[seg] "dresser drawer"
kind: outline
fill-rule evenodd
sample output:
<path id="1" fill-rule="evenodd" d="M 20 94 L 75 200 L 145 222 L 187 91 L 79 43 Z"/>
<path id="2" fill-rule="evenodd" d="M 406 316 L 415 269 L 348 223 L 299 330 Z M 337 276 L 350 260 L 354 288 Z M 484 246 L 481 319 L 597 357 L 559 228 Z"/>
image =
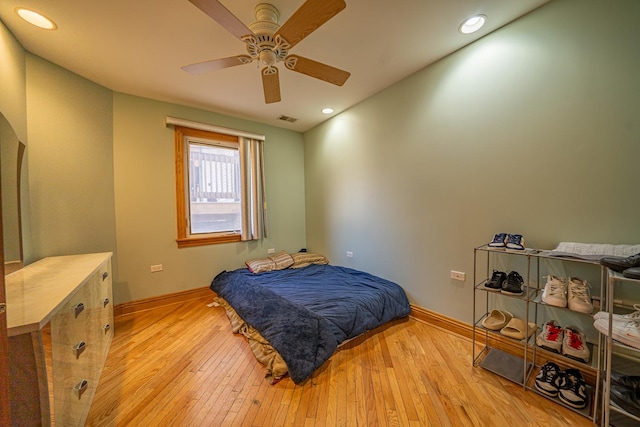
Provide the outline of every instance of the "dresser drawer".
<path id="1" fill-rule="evenodd" d="M 72 346 L 81 341 L 87 342 L 92 334 L 92 324 L 97 306 L 95 293 L 89 283 L 77 291 L 63 307 L 52 317 L 51 324 L 51 336 L 52 344 L 54 348 L 59 345 L 62 347 Z"/>
<path id="2" fill-rule="evenodd" d="M 89 366 L 83 366 L 79 364 L 63 363 L 52 366 L 54 371 L 58 370 L 53 386 L 55 421 L 56 425 L 65 426 L 78 426 L 82 425 L 99 381 L 99 377 L 96 377 L 95 367 Z"/>
<path id="3" fill-rule="evenodd" d="M 110 343 L 114 333 L 114 326 L 113 311 L 111 306 L 109 305 L 102 310 L 98 319 L 97 329 L 98 329 L 97 341 L 97 345 L 100 349 L 101 353 L 102 352 L 106 351 L 109 343 Z"/>
<path id="4" fill-rule="evenodd" d="M 102 264 L 99 268 L 95 276 L 96 285 L 100 293 L 99 296 L 106 298 L 111 298 L 112 286 L 112 279 L 111 262 Z"/>
<path id="5" fill-rule="evenodd" d="M 96 314 L 96 329 L 97 333 L 96 340 L 96 348 L 98 353 L 98 357 L 104 360 L 113 336 L 114 332 L 113 305 L 112 283 L 111 274 L 111 263 L 104 263 L 99 270 L 98 278 L 99 282 L 98 286 L 99 292 L 99 308 Z"/>
<path id="6" fill-rule="evenodd" d="M 66 426 L 75 426 L 83 424 L 100 377 L 100 369 L 95 369 L 103 365 L 113 334 L 113 312 L 111 270 L 111 262 L 104 262 L 97 270 L 76 292 L 69 301 L 51 320 L 51 345 L 55 424 Z"/>

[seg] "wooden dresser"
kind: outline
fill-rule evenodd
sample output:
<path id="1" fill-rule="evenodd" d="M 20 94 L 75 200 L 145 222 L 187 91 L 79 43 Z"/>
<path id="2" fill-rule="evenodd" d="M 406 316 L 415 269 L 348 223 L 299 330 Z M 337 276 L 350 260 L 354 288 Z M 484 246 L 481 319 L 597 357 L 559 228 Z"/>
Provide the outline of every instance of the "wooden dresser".
<path id="1" fill-rule="evenodd" d="M 13 425 L 51 425 L 54 419 L 58 426 L 79 426 L 84 425 L 113 336 L 113 306 L 112 302 L 111 253 L 92 254 L 52 257 L 43 259 L 6 276 L 7 321 L 8 325 L 10 365 L 11 416 Z M 43 346 L 44 328 L 50 331 L 50 345 Z M 52 370 L 47 376 L 47 360 Z"/>

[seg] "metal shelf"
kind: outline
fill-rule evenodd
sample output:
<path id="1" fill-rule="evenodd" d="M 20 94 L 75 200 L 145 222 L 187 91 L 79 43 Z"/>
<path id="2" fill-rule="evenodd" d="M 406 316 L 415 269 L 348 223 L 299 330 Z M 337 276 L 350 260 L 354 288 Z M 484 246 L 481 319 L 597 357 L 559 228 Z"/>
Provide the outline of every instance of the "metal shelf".
<path id="1" fill-rule="evenodd" d="M 640 413 L 637 415 L 631 413 L 616 405 L 611 399 L 611 385 L 610 374 L 614 365 L 631 366 L 640 372 L 640 349 L 615 341 L 612 337 L 612 331 L 614 307 L 614 294 L 616 283 L 621 282 L 627 282 L 640 284 L 640 280 L 625 277 L 621 274 L 607 268 L 607 290 L 606 299 L 607 311 L 609 314 L 609 332 L 600 339 L 604 342 L 605 349 L 604 354 L 605 360 L 604 377 L 602 382 L 603 386 L 603 410 L 602 426 L 609 426 L 613 420 L 616 426 L 637 425 L 640 420 Z M 613 359 L 617 359 L 614 364 Z"/>
<path id="2" fill-rule="evenodd" d="M 547 355 L 556 359 L 567 359 L 567 365 L 576 365 L 596 371 L 596 386 L 588 385 L 589 402 L 586 408 L 578 409 L 564 403 L 558 399 L 548 398 L 595 421 L 598 416 L 597 410 L 600 396 L 600 377 L 602 358 L 602 346 L 587 342 L 590 352 L 590 361 L 586 363 L 540 347 L 535 344 L 535 337 L 541 331 L 538 316 L 538 307 L 548 307 L 583 316 L 590 316 L 590 314 L 573 311 L 565 307 L 556 307 L 542 303 L 541 294 L 544 287 L 541 283 L 541 262 L 575 263 L 590 266 L 599 266 L 601 302 L 603 297 L 604 270 L 597 261 L 593 260 L 550 255 L 550 251 L 531 249 L 519 251 L 491 248 L 484 244 L 474 249 L 473 340 L 473 365 L 481 367 L 521 385 L 526 389 L 538 392 L 528 384 L 534 377 L 536 356 Z M 507 297 L 504 301 L 513 304 L 524 304 L 525 324 L 533 320 L 539 328 L 529 339 L 517 340 L 523 348 L 521 358 L 490 346 L 490 338 L 505 337 L 497 331 L 489 330 L 482 326 L 482 320 L 490 314 L 490 298 L 493 309 L 496 304 L 496 298 Z M 520 273 L 523 278 L 523 295 L 514 296 L 484 288 L 499 260 L 511 265 L 516 264 L 521 267 Z M 481 337 L 485 336 L 482 350 L 477 353 L 477 344 L 482 344 Z M 516 257 L 516 262 L 512 262 L 507 259 L 512 256 Z M 485 308 L 478 312 L 479 304 L 483 304 Z M 542 266 L 548 268 L 551 264 Z"/>
<path id="3" fill-rule="evenodd" d="M 535 345 L 536 352 L 541 352 L 542 354 L 546 354 L 550 355 L 554 357 L 559 357 L 566 360 L 569 364 L 578 364 L 584 367 L 584 369 L 598 369 L 598 360 L 597 353 L 599 350 L 597 344 L 586 342 L 587 346 L 590 352 L 590 358 L 588 362 L 585 362 L 548 349 Z"/>
<path id="4" fill-rule="evenodd" d="M 494 348 L 490 348 L 485 357 L 477 364 L 487 370 L 503 377 L 517 384 L 524 385 L 533 367 L 532 363 L 526 363 L 524 372 L 522 369 L 523 359 Z"/>

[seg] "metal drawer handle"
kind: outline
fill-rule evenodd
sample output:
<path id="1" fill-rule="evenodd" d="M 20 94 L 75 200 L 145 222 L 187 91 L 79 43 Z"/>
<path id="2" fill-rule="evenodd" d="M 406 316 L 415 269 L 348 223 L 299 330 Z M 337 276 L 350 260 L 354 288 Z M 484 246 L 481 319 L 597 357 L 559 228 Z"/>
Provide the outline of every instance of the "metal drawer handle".
<path id="1" fill-rule="evenodd" d="M 109 324 L 105 324 L 103 327 L 105 333 L 106 335 L 111 328 L 111 325 Z"/>
<path id="2" fill-rule="evenodd" d="M 80 341 L 75 345 L 73 346 L 73 350 L 76 357 L 77 360 L 82 353 L 83 353 L 86 348 L 86 344 L 84 341 Z"/>
<path id="3" fill-rule="evenodd" d="M 78 397 L 78 399 L 80 399 L 82 395 L 86 390 L 88 386 L 88 382 L 86 379 L 82 379 L 74 388 L 74 391 Z"/>
<path id="4" fill-rule="evenodd" d="M 108 272 L 103 272 L 102 277 L 102 279 L 103 281 L 107 279 L 108 275 L 109 275 Z"/>
<path id="5" fill-rule="evenodd" d="M 78 303 L 73 307 L 75 317 L 77 318 L 79 314 L 83 311 L 85 307 L 83 303 Z"/>
<path id="6" fill-rule="evenodd" d="M 104 307 L 108 306 L 110 302 L 109 298 L 105 298 L 103 301 L 103 307 Z"/>

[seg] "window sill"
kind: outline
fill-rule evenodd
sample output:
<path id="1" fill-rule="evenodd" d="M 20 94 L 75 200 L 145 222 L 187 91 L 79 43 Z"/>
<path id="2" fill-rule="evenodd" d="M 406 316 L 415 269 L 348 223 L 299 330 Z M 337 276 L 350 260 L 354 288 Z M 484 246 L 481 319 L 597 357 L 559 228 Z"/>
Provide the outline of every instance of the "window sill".
<path id="1" fill-rule="evenodd" d="M 241 241 L 241 237 L 240 234 L 232 234 L 230 235 L 201 237 L 181 238 L 176 239 L 179 248 L 201 246 L 217 244 L 237 242 Z"/>

